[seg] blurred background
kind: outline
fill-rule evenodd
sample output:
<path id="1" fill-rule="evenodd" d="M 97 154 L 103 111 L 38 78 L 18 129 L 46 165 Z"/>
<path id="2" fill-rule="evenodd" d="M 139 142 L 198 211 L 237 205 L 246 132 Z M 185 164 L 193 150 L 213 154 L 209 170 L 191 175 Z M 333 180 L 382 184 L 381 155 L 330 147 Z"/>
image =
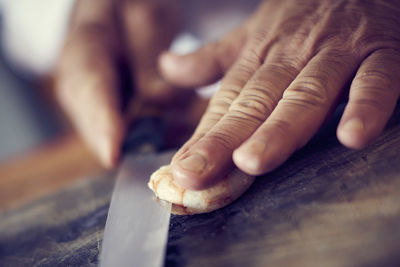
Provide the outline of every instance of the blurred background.
<path id="1" fill-rule="evenodd" d="M 58 106 L 53 95 L 51 72 L 63 43 L 74 1 L 70 0 L 57 1 L 49 0 L 0 0 L 0 210 L 12 207 L 53 191 L 80 177 L 89 177 L 93 174 L 104 171 L 77 135 Z M 172 47 L 175 51 L 188 52 L 198 47 L 203 43 L 216 39 L 245 20 L 258 4 L 259 0 L 230 0 L 228 5 L 226 0 L 204 1 L 191 1 L 179 0 L 182 7 L 182 15 L 183 31 Z"/>
<path id="2" fill-rule="evenodd" d="M 67 22 L 68 16 L 63 15 L 71 8 L 72 1 L 61 1 L 63 4 L 55 4 L 50 1 L 37 0 L 33 1 L 21 0 L 2 0 L 0 4 L 0 34 L 1 38 L 0 49 L 0 162 L 27 152 L 57 136 L 65 129 L 65 125 L 60 115 L 56 110 L 56 106 L 51 94 L 50 77 L 46 77 L 53 64 L 58 53 Z M 43 5 L 46 1 L 46 12 L 43 12 Z"/>
<path id="3" fill-rule="evenodd" d="M 21 205 L 39 197 L 55 191 L 82 177 L 89 177 L 103 170 L 74 131 L 55 100 L 53 93 L 51 72 L 63 43 L 64 37 L 68 26 L 69 16 L 74 0 L 53 1 L 43 0 L 0 0 L 0 211 Z"/>
<path id="4" fill-rule="evenodd" d="M 47 76 L 53 66 L 63 41 L 68 24 L 69 14 L 75 0 L 52 1 L 44 0 L 0 0 L 0 145 L 0 162 L 9 157 L 13 157 L 33 148 L 60 134 L 65 128 L 65 123 L 60 116 L 51 94 L 51 78 Z M 249 14 L 259 1 L 253 0 L 249 1 L 239 0 L 229 1 L 229 8 L 225 2 L 220 0 L 212 2 L 212 7 L 203 1 L 181 1 L 185 11 L 184 22 L 186 30 L 196 35 L 197 39 L 203 42 L 216 39 L 228 30 L 243 21 L 244 14 Z"/>
<path id="5" fill-rule="evenodd" d="M 55 110 L 54 103 L 50 101 L 51 97 L 49 91 L 46 92 L 44 82 L 32 76 L 24 75 L 13 68 L 8 63 L 5 57 L 3 48 L 0 52 L 0 162 L 6 160 L 10 157 L 14 157 L 42 144 L 61 133 L 64 128 Z"/>

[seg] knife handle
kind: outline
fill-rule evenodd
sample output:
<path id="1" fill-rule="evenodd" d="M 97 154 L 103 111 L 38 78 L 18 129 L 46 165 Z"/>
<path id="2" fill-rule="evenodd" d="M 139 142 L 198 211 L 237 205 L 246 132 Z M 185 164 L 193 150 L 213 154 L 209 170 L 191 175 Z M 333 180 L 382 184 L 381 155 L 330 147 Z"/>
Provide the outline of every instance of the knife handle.
<path id="1" fill-rule="evenodd" d="M 124 142 L 122 150 L 124 154 L 131 153 L 135 153 L 144 154 L 153 153 L 157 152 L 161 150 L 165 147 L 165 124 L 161 117 L 157 116 L 149 116 L 145 117 L 139 118 L 132 123 L 128 129 L 127 135 Z"/>
<path id="2" fill-rule="evenodd" d="M 158 152 L 165 148 L 165 140 L 166 124 L 163 119 L 163 110 L 161 107 L 154 104 L 147 103 L 141 98 L 138 97 L 129 103 L 127 114 L 128 127 L 127 132 L 122 148 L 122 152 L 124 155 L 128 153 L 143 154 Z"/>

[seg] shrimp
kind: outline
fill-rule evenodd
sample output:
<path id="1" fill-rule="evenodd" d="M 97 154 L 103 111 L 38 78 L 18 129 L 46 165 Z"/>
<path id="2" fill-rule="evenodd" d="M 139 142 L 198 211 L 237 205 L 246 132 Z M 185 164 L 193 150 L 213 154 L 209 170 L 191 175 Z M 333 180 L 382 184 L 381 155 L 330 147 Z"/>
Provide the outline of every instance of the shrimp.
<path id="1" fill-rule="evenodd" d="M 227 175 L 219 182 L 213 186 L 207 189 L 197 191 L 184 189 L 175 183 L 171 170 L 170 164 L 161 167 L 151 175 L 148 185 L 158 198 L 172 203 L 172 208 L 171 212 L 174 214 L 183 215 L 205 213 L 213 211 L 223 207 L 231 203 L 243 194 L 251 185 L 254 182 L 255 178 L 244 173 L 237 169 L 235 169 Z"/>

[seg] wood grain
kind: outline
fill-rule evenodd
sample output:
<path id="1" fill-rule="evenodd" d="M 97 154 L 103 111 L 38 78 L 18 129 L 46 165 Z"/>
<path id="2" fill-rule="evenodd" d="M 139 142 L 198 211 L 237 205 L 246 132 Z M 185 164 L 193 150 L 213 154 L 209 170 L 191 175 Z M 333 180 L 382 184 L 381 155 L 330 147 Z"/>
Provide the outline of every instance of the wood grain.
<path id="1" fill-rule="evenodd" d="M 378 141 L 361 151 L 351 151 L 339 145 L 333 136 L 328 142 L 319 142 L 309 145 L 276 171 L 258 179 L 247 193 L 233 205 L 212 214 L 187 217 L 172 217 L 167 258 L 167 266 L 400 266 L 400 228 L 398 223 L 400 219 L 400 127 L 391 125 Z"/>
<path id="2" fill-rule="evenodd" d="M 208 214 L 189 216 L 173 216 L 171 220 L 165 266 L 400 266 L 400 110 L 398 106 L 385 131 L 378 140 L 363 150 L 353 151 L 345 148 L 336 141 L 334 127 L 322 133 L 277 170 L 257 179 L 248 192 L 230 206 Z M 20 208 L 0 213 L 0 266 L 96 266 L 113 182 L 109 177 L 80 181 L 70 188 Z"/>

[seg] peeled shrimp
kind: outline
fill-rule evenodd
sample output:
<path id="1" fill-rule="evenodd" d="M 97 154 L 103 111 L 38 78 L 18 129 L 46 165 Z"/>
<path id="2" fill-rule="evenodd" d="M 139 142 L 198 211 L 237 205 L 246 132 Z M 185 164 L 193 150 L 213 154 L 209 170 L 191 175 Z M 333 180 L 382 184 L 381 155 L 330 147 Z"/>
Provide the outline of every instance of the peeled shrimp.
<path id="1" fill-rule="evenodd" d="M 170 165 L 163 166 L 152 174 L 148 183 L 149 188 L 153 191 L 158 198 L 172 203 L 172 213 L 182 215 L 203 213 L 210 212 L 223 207 L 231 203 L 244 193 L 254 181 L 255 178 L 235 169 L 231 172 L 219 182 L 213 186 L 207 189 L 197 191 L 184 189 L 175 183 L 171 171 Z"/>

